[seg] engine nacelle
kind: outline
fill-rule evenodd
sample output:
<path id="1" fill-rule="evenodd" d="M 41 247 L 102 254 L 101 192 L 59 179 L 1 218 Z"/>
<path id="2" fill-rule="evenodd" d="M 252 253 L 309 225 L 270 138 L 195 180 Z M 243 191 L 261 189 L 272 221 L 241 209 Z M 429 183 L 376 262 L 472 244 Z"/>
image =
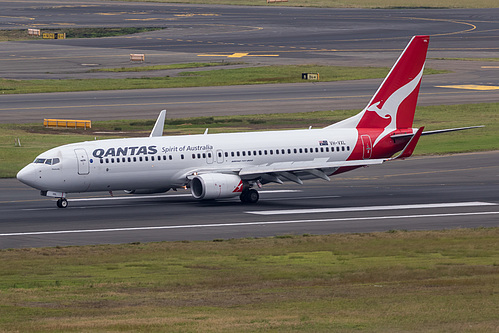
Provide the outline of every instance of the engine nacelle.
<path id="1" fill-rule="evenodd" d="M 243 187 L 243 182 L 239 176 L 231 174 L 210 173 L 208 174 L 203 174 L 195 176 L 191 181 L 190 187 L 193 197 L 197 199 L 209 199 L 228 198 L 238 196 L 242 193 Z"/>
<path id="2" fill-rule="evenodd" d="M 124 190 L 125 193 L 130 194 L 145 194 L 162 193 L 166 192 L 171 188 L 160 188 L 156 189 L 140 189 L 128 190 Z"/>

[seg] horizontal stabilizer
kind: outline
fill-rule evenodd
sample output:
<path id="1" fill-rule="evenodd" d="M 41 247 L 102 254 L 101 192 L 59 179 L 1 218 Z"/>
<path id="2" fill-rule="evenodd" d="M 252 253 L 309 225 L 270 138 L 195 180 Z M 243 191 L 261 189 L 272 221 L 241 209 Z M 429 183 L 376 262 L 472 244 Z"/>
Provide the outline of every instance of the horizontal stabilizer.
<path id="1" fill-rule="evenodd" d="M 457 128 L 445 129 L 437 130 L 422 132 L 421 134 L 422 136 L 436 134 L 440 134 L 449 132 L 465 130 L 472 129 L 481 128 L 486 127 L 483 125 L 479 125 L 481 126 L 474 126 Z M 414 135 L 415 134 L 410 133 L 404 134 L 406 133 L 402 134 L 396 134 L 391 136 L 390 135 L 391 139 L 397 139 L 410 137 Z"/>

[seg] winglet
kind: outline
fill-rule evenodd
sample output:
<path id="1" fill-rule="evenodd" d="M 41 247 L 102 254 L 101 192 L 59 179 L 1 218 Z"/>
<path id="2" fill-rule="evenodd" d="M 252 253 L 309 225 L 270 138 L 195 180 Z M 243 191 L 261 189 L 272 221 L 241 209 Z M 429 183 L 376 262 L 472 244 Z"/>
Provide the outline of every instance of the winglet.
<path id="1" fill-rule="evenodd" d="M 166 110 L 162 110 L 159 115 L 149 137 L 158 137 L 163 136 L 164 126 L 166 114 Z"/>
<path id="2" fill-rule="evenodd" d="M 409 141 L 405 147 L 399 155 L 393 158 L 391 158 L 391 160 L 400 159 L 404 159 L 409 157 L 412 155 L 421 135 L 424 129 L 424 127 L 420 127 L 416 133 Z"/>

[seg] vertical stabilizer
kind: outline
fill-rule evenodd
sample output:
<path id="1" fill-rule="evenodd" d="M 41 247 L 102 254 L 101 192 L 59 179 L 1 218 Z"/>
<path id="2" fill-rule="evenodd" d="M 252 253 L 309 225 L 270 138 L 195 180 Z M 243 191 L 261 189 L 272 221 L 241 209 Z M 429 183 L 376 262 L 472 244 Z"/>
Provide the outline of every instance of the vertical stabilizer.
<path id="1" fill-rule="evenodd" d="M 164 126 L 166 114 L 166 110 L 162 110 L 159 115 L 157 119 L 153 129 L 149 137 L 158 137 L 163 136 Z"/>
<path id="2" fill-rule="evenodd" d="M 407 129 L 412 127 L 417 100 L 427 52 L 429 41 L 429 36 L 414 36 L 404 50 L 364 110 L 355 116 L 335 124 L 329 126 L 326 128 L 346 128 L 369 129 L 379 129 L 384 134 L 378 136 L 378 140 L 382 138 L 385 134 L 397 129 Z"/>

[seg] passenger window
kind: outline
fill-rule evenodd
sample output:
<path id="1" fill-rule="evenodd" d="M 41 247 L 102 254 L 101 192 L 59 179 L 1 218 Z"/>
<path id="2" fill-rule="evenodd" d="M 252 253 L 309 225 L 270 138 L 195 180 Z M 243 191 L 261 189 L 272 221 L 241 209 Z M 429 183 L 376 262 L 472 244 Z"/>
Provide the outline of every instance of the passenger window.
<path id="1" fill-rule="evenodd" d="M 206 154 L 204 153 L 202 154 L 203 158 L 206 158 Z"/>
<path id="2" fill-rule="evenodd" d="M 246 152 L 244 151 L 242 151 L 242 156 L 246 156 Z"/>
<path id="3" fill-rule="evenodd" d="M 276 154 L 279 154 L 279 150 L 277 148 L 276 150 Z"/>
<path id="4" fill-rule="evenodd" d="M 114 163 L 114 158 L 111 158 L 111 163 Z"/>
<path id="5" fill-rule="evenodd" d="M 131 162 L 131 158 L 129 156 L 128 158 L 128 162 L 130 163 Z"/>
<path id="6" fill-rule="evenodd" d="M 163 160 L 166 161 L 167 157 L 166 159 L 166 155 L 163 155 Z"/>
<path id="7" fill-rule="evenodd" d="M 173 156 L 171 155 L 169 155 L 169 160 L 172 160 L 173 158 Z"/>
<path id="8" fill-rule="evenodd" d="M 324 148 L 322 146 L 320 149 L 321 152 L 324 152 Z"/>
<path id="9" fill-rule="evenodd" d="M 154 156 L 151 156 L 151 161 L 154 161 L 155 160 Z"/>
<path id="10" fill-rule="evenodd" d="M 182 160 L 184 159 L 184 155 L 182 153 L 180 156 Z"/>
<path id="11" fill-rule="evenodd" d="M 225 157 L 228 157 L 228 152 L 226 152 L 224 153 Z"/>
<path id="12" fill-rule="evenodd" d="M 140 156 L 139 159 L 140 162 L 144 161 L 143 160 L 142 156 Z"/>
<path id="13" fill-rule="evenodd" d="M 100 162 L 102 165 L 104 161 L 101 157 Z"/>
<path id="14" fill-rule="evenodd" d="M 253 151 L 253 155 L 256 156 L 257 155 L 257 151 Z"/>
<path id="15" fill-rule="evenodd" d="M 273 155 L 273 150 L 271 150 L 269 151 L 270 155 Z"/>
<path id="16" fill-rule="evenodd" d="M 260 149 L 259 151 L 259 155 L 261 156 L 262 155 L 262 151 Z"/>
<path id="17" fill-rule="evenodd" d="M 350 152 L 350 147 L 349 146 L 346 147 L 348 152 L 349 150 Z"/>
<path id="18" fill-rule="evenodd" d="M 236 154 L 239 158 L 240 155 L 240 152 L 238 151 L 237 150 Z"/>
<path id="19" fill-rule="evenodd" d="M 195 159 L 196 157 L 196 155 L 194 154 L 192 154 L 192 159 Z"/>
<path id="20" fill-rule="evenodd" d="M 133 162 L 137 162 L 137 158 L 135 157 L 133 157 Z"/>
<path id="21" fill-rule="evenodd" d="M 285 154 L 285 149 L 282 149 L 281 152 L 283 154 Z"/>
<path id="22" fill-rule="evenodd" d="M 248 156 L 251 156 L 251 151 L 249 151 L 247 152 Z"/>
<path id="23" fill-rule="evenodd" d="M 222 157 L 222 153 L 220 152 L 218 152 L 218 157 L 222 158 L 220 157 Z"/>
<path id="24" fill-rule="evenodd" d="M 208 153 L 208 158 L 211 158 L 212 157 L 211 153 Z"/>
<path id="25" fill-rule="evenodd" d="M 319 152 L 319 148 L 316 147 L 315 150 L 316 154 L 317 153 Z"/>
<path id="26" fill-rule="evenodd" d="M 117 163 L 120 163 L 120 159 L 118 157 L 116 160 Z"/>
<path id="27" fill-rule="evenodd" d="M 149 160 L 147 156 L 145 156 L 145 161 L 148 161 Z"/>
<path id="28" fill-rule="evenodd" d="M 231 152 L 231 157 L 234 157 L 235 156 L 234 152 Z"/>
<path id="29" fill-rule="evenodd" d="M 299 153 L 303 153 L 303 149 L 301 147 L 299 150 Z"/>
<path id="30" fill-rule="evenodd" d="M 264 150 L 264 155 L 267 155 L 267 150 Z"/>
<path id="31" fill-rule="evenodd" d="M 294 154 L 297 154 L 297 149 L 295 147 L 293 151 L 294 151 Z"/>

